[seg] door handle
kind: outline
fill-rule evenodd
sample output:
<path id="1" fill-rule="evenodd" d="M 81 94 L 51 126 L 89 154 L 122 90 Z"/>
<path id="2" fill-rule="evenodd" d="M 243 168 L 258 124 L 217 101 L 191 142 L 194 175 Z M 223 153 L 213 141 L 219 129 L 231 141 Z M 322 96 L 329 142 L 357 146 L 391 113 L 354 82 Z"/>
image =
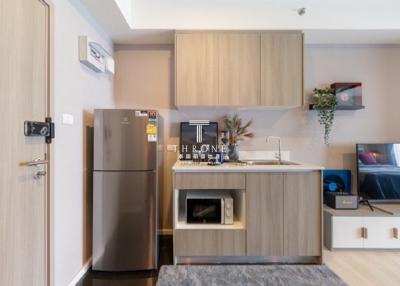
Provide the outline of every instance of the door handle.
<path id="1" fill-rule="evenodd" d="M 395 239 L 399 239 L 399 232 L 397 227 L 395 227 L 391 230 L 393 230 L 393 236 Z"/>
<path id="2" fill-rule="evenodd" d="M 22 162 L 19 164 L 22 166 L 36 166 L 48 164 L 48 160 L 42 160 L 39 158 L 32 161 L 24 162 Z"/>

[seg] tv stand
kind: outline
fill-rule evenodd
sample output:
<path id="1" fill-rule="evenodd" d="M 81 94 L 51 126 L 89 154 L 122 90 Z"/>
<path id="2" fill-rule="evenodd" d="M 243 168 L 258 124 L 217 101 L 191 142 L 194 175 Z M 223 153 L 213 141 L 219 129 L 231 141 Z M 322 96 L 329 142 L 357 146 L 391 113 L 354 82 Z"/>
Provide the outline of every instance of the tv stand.
<path id="1" fill-rule="evenodd" d="M 380 210 L 385 208 L 390 205 L 372 205 L 374 211 L 372 212 L 369 206 L 364 205 L 360 205 L 358 209 L 354 210 L 336 210 L 324 205 L 324 246 L 330 250 L 337 249 L 400 249 L 400 205 L 392 205 L 391 209 L 398 212 L 393 215 L 386 210 Z"/>

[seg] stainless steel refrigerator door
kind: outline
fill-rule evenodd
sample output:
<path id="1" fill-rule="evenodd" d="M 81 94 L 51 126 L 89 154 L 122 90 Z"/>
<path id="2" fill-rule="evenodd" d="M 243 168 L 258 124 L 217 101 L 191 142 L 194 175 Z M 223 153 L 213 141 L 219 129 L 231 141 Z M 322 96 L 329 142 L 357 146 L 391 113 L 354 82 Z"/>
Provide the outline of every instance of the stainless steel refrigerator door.
<path id="1" fill-rule="evenodd" d="M 149 123 L 149 118 L 146 112 L 131 110 L 119 110 L 106 109 L 102 110 L 95 110 L 94 129 L 94 170 L 126 171 L 131 170 L 152 170 L 156 169 L 157 161 L 157 142 L 149 141 L 148 132 L 147 128 Z M 151 121 L 152 125 L 157 125 L 157 118 Z"/>
<path id="2" fill-rule="evenodd" d="M 93 270 L 108 271 L 124 271 L 153 269 L 157 268 L 158 247 L 157 242 L 157 175 L 156 171 L 134 172 L 100 172 L 94 171 L 93 215 Z"/>

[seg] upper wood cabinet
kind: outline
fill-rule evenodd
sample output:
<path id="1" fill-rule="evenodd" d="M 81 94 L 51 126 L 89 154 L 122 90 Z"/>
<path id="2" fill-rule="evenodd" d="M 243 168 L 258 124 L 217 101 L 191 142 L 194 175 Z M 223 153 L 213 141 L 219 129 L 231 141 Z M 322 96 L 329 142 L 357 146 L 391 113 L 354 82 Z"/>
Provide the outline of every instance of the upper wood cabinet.
<path id="1" fill-rule="evenodd" d="M 176 106 L 214 106 L 218 104 L 218 58 L 217 39 L 215 33 L 180 33 L 176 35 Z"/>
<path id="2" fill-rule="evenodd" d="M 222 33 L 218 35 L 219 65 L 219 90 L 218 105 L 223 106 L 257 106 L 260 102 L 260 34 L 258 33 Z"/>
<path id="3" fill-rule="evenodd" d="M 302 106 L 303 96 L 303 36 L 301 32 L 264 32 L 261 36 L 261 105 L 266 106 Z"/>
<path id="4" fill-rule="evenodd" d="M 243 31 L 199 32 L 182 31 L 176 33 L 176 68 L 175 72 L 176 78 L 176 106 L 240 106 L 247 107 L 251 106 L 294 107 L 301 105 L 303 96 L 303 38 L 301 32 L 277 32 Z"/>

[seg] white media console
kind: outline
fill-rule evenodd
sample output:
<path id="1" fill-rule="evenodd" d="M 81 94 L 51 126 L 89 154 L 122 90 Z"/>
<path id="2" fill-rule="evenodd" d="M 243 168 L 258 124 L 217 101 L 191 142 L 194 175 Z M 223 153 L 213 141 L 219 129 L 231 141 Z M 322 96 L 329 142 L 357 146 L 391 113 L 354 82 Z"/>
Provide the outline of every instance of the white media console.
<path id="1" fill-rule="evenodd" d="M 324 205 L 324 246 L 330 250 L 337 249 L 392 249 L 400 249 L 400 204 L 398 205 L 376 205 L 373 212 L 368 206 L 361 206 L 356 210 L 336 210 Z"/>

